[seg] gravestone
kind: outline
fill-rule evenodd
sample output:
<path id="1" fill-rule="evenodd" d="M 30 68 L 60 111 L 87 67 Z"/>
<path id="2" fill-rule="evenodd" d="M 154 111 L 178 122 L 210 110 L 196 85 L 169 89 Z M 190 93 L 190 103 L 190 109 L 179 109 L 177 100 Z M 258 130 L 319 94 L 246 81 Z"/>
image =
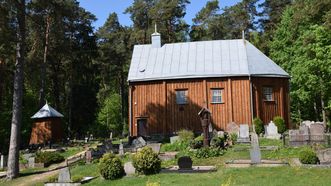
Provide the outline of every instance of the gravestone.
<path id="1" fill-rule="evenodd" d="M 179 136 L 174 136 L 170 137 L 170 143 L 172 144 L 179 140 Z"/>
<path id="2" fill-rule="evenodd" d="M 318 150 L 317 153 L 316 153 L 321 164 L 331 164 L 331 148 L 327 148 L 327 149 Z"/>
<path id="3" fill-rule="evenodd" d="M 124 168 L 126 175 L 131 175 L 135 174 L 135 169 L 132 163 L 133 162 L 127 162 L 124 164 Z"/>
<path id="4" fill-rule="evenodd" d="M 3 155 L 1 155 L 0 160 L 0 169 L 2 169 L 6 167 L 7 167 L 7 156 Z"/>
<path id="5" fill-rule="evenodd" d="M 138 139 L 134 139 L 132 143 L 135 148 L 140 148 L 146 146 L 146 141 L 141 137 L 136 138 Z"/>
<path id="6" fill-rule="evenodd" d="M 313 143 L 325 143 L 325 135 L 324 131 L 325 129 L 323 124 L 319 124 L 315 123 L 316 124 L 311 124 L 309 129 L 310 131 L 310 141 Z"/>
<path id="7" fill-rule="evenodd" d="M 278 129 L 276 125 L 275 125 L 273 121 L 272 121 L 265 127 L 266 131 L 265 129 L 266 138 L 271 139 L 280 139 L 281 135 L 278 133 Z"/>
<path id="8" fill-rule="evenodd" d="M 86 162 L 88 164 L 90 164 L 92 161 L 92 151 L 91 150 L 87 150 L 85 154 Z"/>
<path id="9" fill-rule="evenodd" d="M 88 137 L 85 137 L 85 141 L 83 142 L 88 143 Z"/>
<path id="10" fill-rule="evenodd" d="M 255 133 L 251 133 L 251 147 L 250 151 L 251 163 L 253 164 L 257 164 L 261 163 L 261 153 L 258 140 L 258 135 Z"/>
<path id="11" fill-rule="evenodd" d="M 122 156 L 124 155 L 124 151 L 122 141 L 119 145 L 119 155 Z"/>
<path id="12" fill-rule="evenodd" d="M 224 136 L 224 131 L 218 131 L 217 134 L 217 136 L 223 138 Z"/>
<path id="13" fill-rule="evenodd" d="M 179 158 L 177 163 L 178 163 L 179 170 L 180 169 L 185 169 L 183 170 L 187 169 L 185 170 L 190 169 L 192 169 L 192 165 L 193 163 L 190 157 L 188 156 L 184 156 Z"/>
<path id="14" fill-rule="evenodd" d="M 313 121 L 305 120 L 304 122 L 303 120 L 300 126 L 304 125 L 308 127 L 309 128 L 311 124 L 315 123 Z"/>
<path id="15" fill-rule="evenodd" d="M 227 124 L 226 129 L 226 130 L 229 134 L 234 133 L 238 135 L 239 137 L 239 128 L 237 124 L 233 122 L 231 122 Z"/>
<path id="16" fill-rule="evenodd" d="M 112 133 L 111 131 L 109 139 L 112 140 Z"/>
<path id="17" fill-rule="evenodd" d="M 103 149 L 107 152 L 109 152 L 113 149 L 112 140 L 106 140 L 106 142 L 105 140 L 103 144 L 105 149 Z"/>
<path id="18" fill-rule="evenodd" d="M 248 143 L 250 141 L 249 136 L 249 128 L 248 124 L 242 124 L 241 126 L 240 124 L 239 131 L 239 136 L 237 140 L 237 142 Z"/>
<path id="19" fill-rule="evenodd" d="M 151 147 L 154 152 L 158 154 L 159 154 L 161 146 L 161 143 L 149 143 L 151 144 L 147 144 L 147 146 Z"/>
<path id="20" fill-rule="evenodd" d="M 35 157 L 30 157 L 28 160 L 28 167 L 31 168 L 35 168 Z"/>
<path id="21" fill-rule="evenodd" d="M 71 176 L 70 174 L 69 167 L 64 167 L 66 168 L 61 169 L 58 177 L 58 183 L 70 183 L 71 181 Z"/>
<path id="22" fill-rule="evenodd" d="M 309 131 L 309 127 L 305 125 L 301 125 L 298 130 L 289 130 L 289 145 L 292 146 L 298 146 L 305 145 L 309 144 L 309 138 L 310 140 Z"/>

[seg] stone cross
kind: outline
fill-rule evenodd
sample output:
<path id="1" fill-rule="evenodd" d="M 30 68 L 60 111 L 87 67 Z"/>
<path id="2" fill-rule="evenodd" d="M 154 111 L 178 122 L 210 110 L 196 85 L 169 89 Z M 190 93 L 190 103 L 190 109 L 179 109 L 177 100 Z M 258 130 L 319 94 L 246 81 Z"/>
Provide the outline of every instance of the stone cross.
<path id="1" fill-rule="evenodd" d="M 253 164 L 257 164 L 261 163 L 261 153 L 258 140 L 258 137 L 256 133 L 251 133 L 251 147 L 250 151 L 251 163 Z"/>
<path id="2" fill-rule="evenodd" d="M 122 141 L 121 142 L 119 145 L 119 155 L 122 156 L 124 155 L 124 151 Z"/>
<path id="3" fill-rule="evenodd" d="M 71 181 L 71 176 L 70 174 L 69 167 L 64 167 L 66 168 L 61 169 L 58 177 L 58 183 L 70 183 Z"/>

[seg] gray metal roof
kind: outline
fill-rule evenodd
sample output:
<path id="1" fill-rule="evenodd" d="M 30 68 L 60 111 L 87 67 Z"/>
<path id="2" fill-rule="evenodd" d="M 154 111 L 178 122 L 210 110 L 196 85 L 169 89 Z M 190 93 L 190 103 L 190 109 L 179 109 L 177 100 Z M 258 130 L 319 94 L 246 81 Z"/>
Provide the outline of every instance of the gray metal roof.
<path id="1" fill-rule="evenodd" d="M 159 48 L 154 48 L 150 45 L 137 45 L 134 47 L 128 78 L 129 82 L 154 80 L 173 79 L 216 77 L 245 76 L 278 77 L 284 77 L 289 78 L 289 74 L 287 73 L 248 41 L 241 39 L 237 39 L 235 40 L 224 40 L 206 41 L 179 43 L 166 44 Z"/>
<path id="2" fill-rule="evenodd" d="M 50 106 L 46 103 L 40 110 L 31 117 L 33 119 L 47 118 L 54 117 L 64 117 L 63 115 Z"/>

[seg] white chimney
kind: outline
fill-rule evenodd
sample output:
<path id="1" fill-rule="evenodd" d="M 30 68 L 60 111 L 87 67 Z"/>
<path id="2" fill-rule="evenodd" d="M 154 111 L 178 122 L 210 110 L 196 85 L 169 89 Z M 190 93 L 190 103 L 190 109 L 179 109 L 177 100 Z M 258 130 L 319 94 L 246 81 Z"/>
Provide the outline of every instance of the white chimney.
<path id="1" fill-rule="evenodd" d="M 152 47 L 153 48 L 160 48 L 161 46 L 161 34 L 157 32 L 157 27 L 155 23 L 155 32 L 151 35 Z"/>

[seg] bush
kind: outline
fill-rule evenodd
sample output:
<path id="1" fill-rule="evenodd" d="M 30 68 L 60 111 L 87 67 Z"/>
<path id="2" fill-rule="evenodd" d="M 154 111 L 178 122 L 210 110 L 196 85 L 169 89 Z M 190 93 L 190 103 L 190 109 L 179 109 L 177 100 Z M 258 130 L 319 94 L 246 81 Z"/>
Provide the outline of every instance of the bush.
<path id="1" fill-rule="evenodd" d="M 182 151 L 186 149 L 188 149 L 186 148 L 190 145 L 188 143 L 180 141 L 177 141 L 172 144 L 163 144 L 161 148 L 163 150 L 160 150 L 164 152 L 171 151 Z"/>
<path id="2" fill-rule="evenodd" d="M 183 142 L 189 143 L 193 138 L 194 140 L 194 133 L 191 131 L 184 129 L 183 129 L 178 132 L 179 140 Z"/>
<path id="3" fill-rule="evenodd" d="M 81 175 L 76 175 L 72 176 L 72 182 L 76 183 L 80 183 L 81 181 L 84 177 Z"/>
<path id="4" fill-rule="evenodd" d="M 259 118 L 254 118 L 253 121 L 253 123 L 255 127 L 255 131 L 258 135 L 262 133 L 264 133 L 264 126 L 263 121 Z"/>
<path id="5" fill-rule="evenodd" d="M 320 161 L 319 160 L 316 154 L 313 150 L 309 148 L 306 148 L 304 149 L 300 152 L 299 157 L 300 161 L 304 164 L 316 164 Z"/>
<path id="6" fill-rule="evenodd" d="M 190 147 L 193 149 L 198 149 L 202 147 L 203 145 L 203 138 L 205 137 L 201 136 L 196 137 L 194 140 L 193 139 L 190 143 Z"/>
<path id="7" fill-rule="evenodd" d="M 56 152 L 37 152 L 36 155 L 35 159 L 36 163 L 44 163 L 45 168 L 46 167 L 50 165 L 55 163 L 59 163 L 65 160 L 64 155 L 63 157 L 60 153 Z"/>
<path id="8" fill-rule="evenodd" d="M 237 141 L 238 135 L 237 133 L 230 133 L 230 140 L 234 143 Z"/>
<path id="9" fill-rule="evenodd" d="M 216 136 L 212 138 L 210 143 L 211 147 L 218 148 L 216 147 L 223 148 L 224 148 L 225 144 L 225 137 L 218 137 Z"/>
<path id="10" fill-rule="evenodd" d="M 193 152 L 193 156 L 197 158 L 202 158 L 217 157 L 224 154 L 224 152 L 219 148 L 218 148 L 205 147 L 201 148 Z"/>
<path id="11" fill-rule="evenodd" d="M 148 147 L 144 147 L 141 151 L 137 152 L 138 153 L 133 156 L 133 165 L 135 168 L 137 173 L 142 174 L 148 175 L 151 174 L 159 173 L 161 169 L 161 161 L 156 153 L 153 152 L 152 148 Z"/>
<path id="12" fill-rule="evenodd" d="M 273 122 L 274 122 L 278 129 L 278 132 L 281 133 L 281 134 L 285 132 L 286 130 L 285 122 L 283 118 L 279 116 L 277 116 L 273 118 Z"/>
<path id="13" fill-rule="evenodd" d="M 107 153 L 103 155 L 103 156 L 99 161 L 99 170 L 102 177 L 107 180 L 112 180 L 123 177 L 125 173 L 124 170 L 124 168 L 120 159 L 113 154 L 111 153 Z"/>

